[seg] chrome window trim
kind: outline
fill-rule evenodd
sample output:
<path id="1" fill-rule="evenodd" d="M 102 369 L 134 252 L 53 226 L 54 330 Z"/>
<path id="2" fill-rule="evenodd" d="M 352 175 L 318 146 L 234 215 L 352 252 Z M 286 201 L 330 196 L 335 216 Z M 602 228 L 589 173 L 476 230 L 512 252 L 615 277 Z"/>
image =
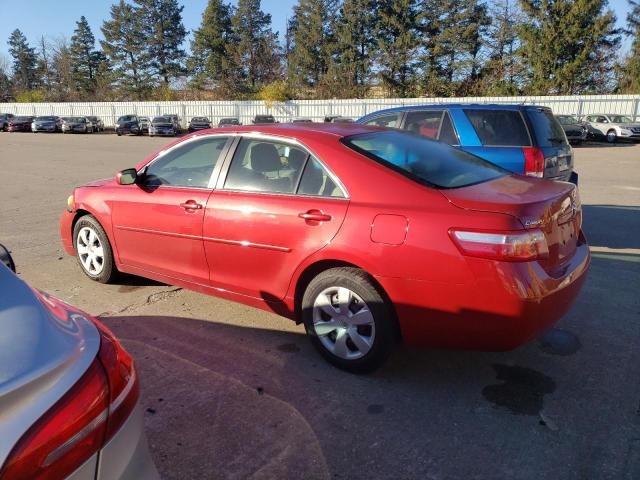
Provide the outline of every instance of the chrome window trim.
<path id="1" fill-rule="evenodd" d="M 306 144 L 295 138 L 257 132 L 230 132 L 229 135 L 237 137 L 237 141 L 233 145 L 227 155 L 229 158 L 219 175 L 215 189 L 222 191 L 248 193 L 254 193 L 297 197 L 316 198 L 328 198 L 344 200 L 350 199 L 349 193 L 344 185 L 331 169 Z M 331 179 L 343 193 L 343 197 L 332 197 L 320 195 L 309 195 L 299 194 L 295 192 L 290 193 L 274 192 L 263 192 L 248 190 L 228 189 L 223 186 L 225 182 L 232 162 L 239 143 L 242 138 L 253 139 L 259 139 L 281 143 L 286 143 L 305 150 L 308 156 L 304 166 L 309 162 L 309 158 L 315 159 L 325 170 Z"/>

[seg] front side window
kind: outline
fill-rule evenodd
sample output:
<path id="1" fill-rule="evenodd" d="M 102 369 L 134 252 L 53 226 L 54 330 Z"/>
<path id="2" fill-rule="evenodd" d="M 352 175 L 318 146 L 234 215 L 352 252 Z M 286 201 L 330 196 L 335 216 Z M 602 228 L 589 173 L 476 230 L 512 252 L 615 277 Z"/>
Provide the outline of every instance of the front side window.
<path id="1" fill-rule="evenodd" d="M 443 143 L 430 140 L 418 135 L 397 131 L 390 131 L 355 135 L 342 139 L 342 143 L 348 147 L 409 178 L 424 185 L 439 188 L 457 188 L 484 182 L 506 175 L 507 171 L 478 157 Z"/>
<path id="2" fill-rule="evenodd" d="M 398 128 L 400 115 L 399 113 L 395 113 L 391 114 L 388 114 L 375 117 L 364 122 L 364 125 L 377 126 L 391 128 Z"/>
<path id="3" fill-rule="evenodd" d="M 406 117 L 404 129 L 431 139 L 437 139 L 440 128 L 443 112 L 439 111 L 427 110 L 429 111 L 419 111 L 409 112 Z"/>
<path id="4" fill-rule="evenodd" d="M 515 110 L 470 109 L 464 109 L 465 114 L 471 123 L 483 146 L 532 146 L 525 123 L 519 111 Z"/>
<path id="5" fill-rule="evenodd" d="M 224 186 L 225 189 L 271 193 L 294 193 L 308 156 L 307 151 L 289 144 L 267 140 L 242 138 L 234 154 Z"/>
<path id="6" fill-rule="evenodd" d="M 169 186 L 203 188 L 207 188 L 213 171 L 227 142 L 227 137 L 215 136 L 188 142 L 169 151 L 153 162 L 145 169 L 142 181 L 145 186 Z"/>

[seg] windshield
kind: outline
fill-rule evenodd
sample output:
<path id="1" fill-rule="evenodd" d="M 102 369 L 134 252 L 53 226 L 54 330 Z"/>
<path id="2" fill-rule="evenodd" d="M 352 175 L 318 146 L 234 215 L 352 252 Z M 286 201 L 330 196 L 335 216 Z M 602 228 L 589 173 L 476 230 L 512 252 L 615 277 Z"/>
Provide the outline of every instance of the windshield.
<path id="1" fill-rule="evenodd" d="M 24 116 L 19 116 L 14 118 L 15 121 L 28 121 L 32 120 L 32 117 Z"/>
<path id="2" fill-rule="evenodd" d="M 632 121 L 630 117 L 626 116 L 613 116 L 611 117 L 612 123 L 632 123 Z"/>
<path id="3" fill-rule="evenodd" d="M 565 125 L 572 125 L 580 123 L 576 117 L 567 115 L 567 116 L 561 115 L 563 116 L 558 116 L 556 117 L 560 124 Z"/>
<path id="4" fill-rule="evenodd" d="M 85 118 L 83 117 L 69 117 L 65 119 L 68 122 L 79 123 L 83 123 L 85 122 Z"/>
<path id="5" fill-rule="evenodd" d="M 153 120 L 153 123 L 170 123 L 171 121 L 172 120 L 168 117 L 163 116 L 159 117 L 155 117 Z"/>
<path id="6" fill-rule="evenodd" d="M 538 147 L 548 147 L 562 145 L 567 145 L 566 137 L 561 126 L 549 109 L 541 108 L 533 108 L 526 110 L 536 138 Z"/>
<path id="7" fill-rule="evenodd" d="M 208 122 L 208 119 L 205 117 L 194 117 L 193 119 L 192 117 L 192 122 Z"/>
<path id="8" fill-rule="evenodd" d="M 56 121 L 56 117 L 54 116 L 39 116 L 41 117 L 37 117 L 36 120 L 41 121 Z M 28 117 L 19 117 L 22 118 L 30 118 Z"/>
<path id="9" fill-rule="evenodd" d="M 221 124 L 234 124 L 238 123 L 238 120 L 234 118 L 222 118 L 220 121 Z"/>
<path id="10" fill-rule="evenodd" d="M 131 115 L 127 115 L 125 116 L 121 116 L 118 120 L 118 122 L 124 122 L 131 121 L 135 120 L 136 117 Z"/>
<path id="11" fill-rule="evenodd" d="M 450 146 L 412 133 L 397 131 L 390 131 L 355 135 L 342 139 L 342 143 L 348 147 L 420 183 L 437 188 L 457 188 L 484 182 L 506 175 L 507 171 L 482 159 Z"/>

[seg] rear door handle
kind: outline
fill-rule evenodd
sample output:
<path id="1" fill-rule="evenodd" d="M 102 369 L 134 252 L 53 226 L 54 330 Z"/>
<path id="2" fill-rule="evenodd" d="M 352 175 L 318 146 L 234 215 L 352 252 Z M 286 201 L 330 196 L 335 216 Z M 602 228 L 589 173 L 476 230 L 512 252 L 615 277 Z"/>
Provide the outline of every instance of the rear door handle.
<path id="1" fill-rule="evenodd" d="M 203 209 L 202 205 L 198 203 L 193 200 L 187 200 L 189 201 L 180 204 L 180 208 L 181 207 L 186 210 L 192 210 Z"/>
<path id="2" fill-rule="evenodd" d="M 310 210 L 299 214 L 298 216 L 306 221 L 318 221 L 320 222 L 329 221 L 333 218 L 330 215 L 326 214 L 319 210 Z"/>

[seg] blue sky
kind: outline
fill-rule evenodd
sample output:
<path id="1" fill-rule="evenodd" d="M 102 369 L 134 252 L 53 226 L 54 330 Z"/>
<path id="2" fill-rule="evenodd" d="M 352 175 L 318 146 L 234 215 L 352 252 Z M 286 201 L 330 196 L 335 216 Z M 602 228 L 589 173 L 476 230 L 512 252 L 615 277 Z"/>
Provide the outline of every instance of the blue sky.
<path id="1" fill-rule="evenodd" d="M 86 17 L 97 39 L 101 38 L 100 27 L 104 19 L 109 17 L 110 6 L 117 0 L 24 0 L 17 2 L 10 0 L 0 0 L 0 52 L 8 54 L 7 40 L 14 28 L 19 28 L 27 37 L 32 46 L 36 44 L 42 35 L 52 39 L 61 36 L 71 37 L 76 22 L 82 14 Z M 272 16 L 273 28 L 283 35 L 287 18 L 290 17 L 295 0 L 262 0 L 262 9 Z M 207 0 L 182 0 L 184 24 L 189 31 L 198 28 Z M 629 7 L 626 0 L 610 0 L 610 6 L 616 14 L 620 25 L 624 24 Z M 628 49 L 629 41 L 624 41 L 623 50 Z"/>

